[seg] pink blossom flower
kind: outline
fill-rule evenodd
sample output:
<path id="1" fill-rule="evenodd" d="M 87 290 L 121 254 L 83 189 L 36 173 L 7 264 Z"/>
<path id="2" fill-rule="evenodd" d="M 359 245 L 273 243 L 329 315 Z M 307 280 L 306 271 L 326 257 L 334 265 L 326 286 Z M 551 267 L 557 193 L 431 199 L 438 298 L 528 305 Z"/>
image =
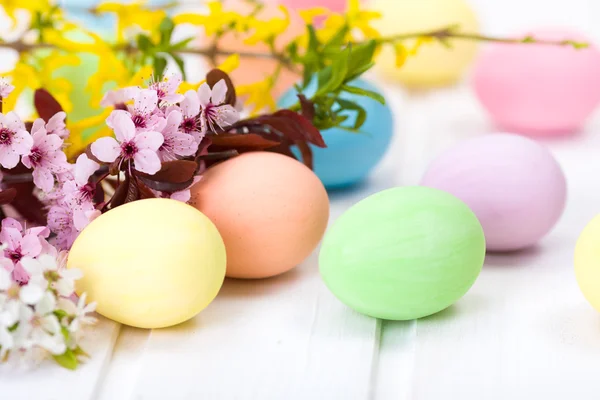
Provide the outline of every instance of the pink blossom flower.
<path id="1" fill-rule="evenodd" d="M 16 113 L 10 112 L 5 115 L 0 112 L 0 164 L 7 169 L 12 169 L 19 163 L 19 156 L 28 153 L 33 144 L 33 139 L 29 133 L 25 130 L 25 126 Z"/>
<path id="2" fill-rule="evenodd" d="M 73 211 L 69 204 L 65 202 L 59 202 L 51 207 L 48 213 L 48 226 L 56 236 L 53 243 L 59 248 L 66 250 L 70 248 L 79 233 L 74 224 L 73 217 Z"/>
<path id="3" fill-rule="evenodd" d="M 149 87 L 157 92 L 158 99 L 166 103 L 170 103 L 172 104 L 180 102 L 183 100 L 184 96 L 176 93 L 177 90 L 182 81 L 182 76 L 179 74 L 174 74 L 169 77 L 164 77 L 163 81 L 159 81 L 151 83 Z"/>
<path id="4" fill-rule="evenodd" d="M 95 192 L 95 186 L 89 183 L 89 178 L 99 169 L 100 165 L 91 159 L 84 153 L 77 158 L 73 173 L 73 179 L 65 182 L 62 189 L 67 202 L 72 202 L 77 205 L 81 205 L 85 203 L 93 203 L 93 200 Z"/>
<path id="5" fill-rule="evenodd" d="M 57 134 L 48 134 L 44 126 L 43 120 L 37 119 L 34 123 L 32 129 L 33 146 L 31 147 L 29 152 L 22 157 L 23 164 L 28 168 L 33 168 L 33 176 L 34 184 L 45 192 L 50 192 L 54 185 L 54 174 L 66 171 L 69 167 L 67 161 L 66 155 L 62 150 L 63 141 Z"/>
<path id="6" fill-rule="evenodd" d="M 208 129 L 214 131 L 218 128 L 223 128 L 238 121 L 239 117 L 238 111 L 232 106 L 228 104 L 224 104 L 227 91 L 227 86 L 224 80 L 221 80 L 213 86 L 212 90 L 207 83 L 202 84 L 198 90 L 198 95 L 202 109 L 200 118 L 202 126 L 201 130 L 203 136 Z"/>
<path id="7" fill-rule="evenodd" d="M 58 135 L 62 140 L 68 137 L 70 132 L 66 127 L 65 121 L 66 117 L 66 113 L 61 111 L 52 116 L 46 124 L 45 127 L 48 134 L 53 134 Z"/>
<path id="8" fill-rule="evenodd" d="M 181 191 L 175 192 L 171 194 L 170 194 L 169 198 L 175 200 L 181 201 L 187 203 L 191 198 L 191 188 L 202 179 L 202 175 L 198 175 L 193 178 L 193 181 L 189 187 Z"/>
<path id="9" fill-rule="evenodd" d="M 178 156 L 189 156 L 194 154 L 197 150 L 198 146 L 194 139 L 191 135 L 186 134 L 179 131 L 179 127 L 182 119 L 182 113 L 173 109 L 168 115 L 161 130 L 164 140 L 158 151 L 158 155 L 162 161 L 169 161 L 178 159 Z"/>
<path id="10" fill-rule="evenodd" d="M 3 255 L 13 261 L 14 267 L 12 271 L 12 276 L 15 281 L 25 285 L 29 279 L 29 275 L 26 270 L 20 262 L 23 257 L 29 257 L 33 258 L 39 255 L 42 250 L 42 243 L 40 239 L 48 236 L 49 230 L 45 227 L 34 228 L 24 231 L 20 223 L 12 218 L 5 218 L 2 222 L 2 229 L 0 232 L 0 241 L 5 247 Z"/>
<path id="11" fill-rule="evenodd" d="M 101 107 L 113 107 L 120 104 L 124 104 L 129 101 L 134 99 L 134 98 L 140 90 L 138 87 L 133 86 L 110 91 L 105 94 L 100 103 Z"/>
<path id="12" fill-rule="evenodd" d="M 121 110 L 117 110 L 113 111 L 106 121 L 108 126 L 114 130 L 114 120 L 116 116 L 120 114 L 127 115 L 132 121 L 136 129 L 142 131 L 152 131 L 161 120 L 160 110 L 157 109 L 157 101 L 158 103 L 157 92 L 154 90 L 147 89 L 139 90 L 135 95 L 133 107 L 129 107 L 129 111 Z"/>
<path id="13" fill-rule="evenodd" d="M 9 83 L 7 79 L 3 77 L 1 78 L 0 79 L 0 99 L 8 97 L 15 87 Z"/>
<path id="14" fill-rule="evenodd" d="M 202 128 L 202 124 L 200 120 L 200 100 L 198 96 L 198 93 L 192 90 L 188 90 L 185 94 L 184 99 L 180 104 L 182 115 L 182 120 L 179 129 L 185 133 L 191 135 L 195 140 L 198 145 L 204 136 L 204 132 L 201 133 Z"/>
<path id="15" fill-rule="evenodd" d="M 135 165 L 135 169 L 152 175 L 161 169 L 161 163 L 157 153 L 164 140 L 163 135 L 159 132 L 150 131 L 138 133 L 132 120 L 126 114 L 118 113 L 112 117 L 113 128 L 117 139 L 109 137 L 104 137 L 97 140 L 92 144 L 91 149 L 95 157 L 104 162 L 113 162 L 119 158 L 121 162 L 125 161 L 129 163 L 130 169 L 132 161 Z M 113 110 L 113 114 L 119 112 Z"/>

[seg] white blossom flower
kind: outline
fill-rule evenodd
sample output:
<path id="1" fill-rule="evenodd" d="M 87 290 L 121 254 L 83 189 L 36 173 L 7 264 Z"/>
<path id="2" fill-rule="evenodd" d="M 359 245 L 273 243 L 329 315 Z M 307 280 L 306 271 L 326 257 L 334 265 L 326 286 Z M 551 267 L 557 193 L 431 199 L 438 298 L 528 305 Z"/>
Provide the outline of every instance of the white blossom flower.
<path id="1" fill-rule="evenodd" d="M 19 322 L 17 329 L 15 331 L 15 342 L 26 350 L 38 346 L 48 351 L 52 354 L 57 355 L 63 354 L 67 349 L 64 336 L 62 335 L 60 322 L 54 313 L 56 306 L 56 299 L 51 292 L 45 292 L 41 300 L 32 308 L 26 305 L 22 304 L 20 309 Z"/>
<path id="2" fill-rule="evenodd" d="M 79 330 L 82 325 L 87 325 L 95 323 L 97 319 L 87 314 L 89 314 L 95 311 L 96 306 L 96 302 L 93 302 L 86 305 L 87 293 L 83 293 L 76 304 L 68 298 L 59 299 L 59 307 L 73 318 L 67 329 L 71 332 L 75 332 Z"/>

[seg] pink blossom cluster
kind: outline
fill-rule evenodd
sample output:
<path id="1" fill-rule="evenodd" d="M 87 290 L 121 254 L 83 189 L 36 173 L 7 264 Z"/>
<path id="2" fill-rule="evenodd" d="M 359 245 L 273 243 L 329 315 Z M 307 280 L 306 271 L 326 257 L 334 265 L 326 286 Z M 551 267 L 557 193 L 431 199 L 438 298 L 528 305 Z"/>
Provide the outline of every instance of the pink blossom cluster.
<path id="1" fill-rule="evenodd" d="M 127 163 L 127 167 L 152 175 L 161 169 L 161 162 L 175 160 L 195 155 L 207 131 L 225 127 L 237 121 L 239 117 L 237 110 L 229 104 L 225 104 L 227 89 L 225 81 L 221 80 L 211 89 L 207 83 L 202 84 L 197 91 L 189 90 L 183 95 L 177 93 L 181 80 L 181 75 L 173 75 L 163 80 L 150 84 L 149 88 L 130 87 L 107 93 L 101 104 L 121 107 L 126 103 L 125 110 L 118 109 L 112 112 L 107 120 L 107 124 L 115 133 L 116 138 L 101 138 L 92 144 L 92 153 L 100 161 L 110 163 Z"/>

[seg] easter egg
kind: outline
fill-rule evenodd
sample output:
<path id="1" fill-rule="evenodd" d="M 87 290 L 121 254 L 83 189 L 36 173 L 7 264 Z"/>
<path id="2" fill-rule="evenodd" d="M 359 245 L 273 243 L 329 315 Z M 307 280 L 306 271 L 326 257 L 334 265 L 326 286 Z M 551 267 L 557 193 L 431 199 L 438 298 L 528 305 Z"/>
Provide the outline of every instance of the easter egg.
<path id="1" fill-rule="evenodd" d="M 495 251 L 509 251 L 524 248 L 534 244 L 550 231 L 559 219 L 565 206 L 566 198 L 566 184 L 565 177 L 559 165 L 550 152 L 542 145 L 530 139 L 518 135 L 508 134 L 490 134 L 462 142 L 444 152 L 430 164 L 421 182 L 422 185 L 447 191 L 462 200 L 474 211 L 481 223 L 486 236 L 487 249 Z"/>
<path id="2" fill-rule="evenodd" d="M 513 45 L 509 44 L 492 44 L 484 51 L 475 66 L 472 80 L 475 92 L 481 103 L 493 120 L 501 129 L 529 135 L 554 135 L 574 133 L 583 126 L 587 119 L 600 102 L 600 51 L 593 45 L 584 49 L 575 49 L 570 46 L 559 46 L 542 44 Z M 558 41 L 567 40 L 589 43 L 589 39 L 576 32 L 564 30 L 541 30 L 518 36 L 523 37 L 528 35 L 537 39 Z"/>
<path id="3" fill-rule="evenodd" d="M 437 41 L 422 44 L 415 55 L 410 55 L 402 67 L 396 67 L 396 56 L 392 46 L 384 46 L 383 50 L 377 60 L 376 68 L 381 74 L 389 79 L 397 81 L 411 87 L 431 87 L 442 86 L 454 83 L 460 79 L 476 54 L 478 44 L 473 40 L 449 40 L 449 47 Z M 381 12 L 382 18 L 373 21 L 373 26 L 385 37 L 443 29 L 452 26 L 458 26 L 458 32 L 476 34 L 479 30 L 479 25 L 475 13 L 466 0 L 375 0 L 370 5 L 370 9 Z M 414 40 L 405 40 L 404 44 L 409 51 L 415 44 Z"/>
<path id="4" fill-rule="evenodd" d="M 576 279 L 582 292 L 587 300 L 596 310 L 600 312 L 600 222 L 600 216 L 596 216 L 585 228 L 578 239 L 575 249 L 574 262 Z"/>
<path id="5" fill-rule="evenodd" d="M 321 133 L 327 146 L 323 148 L 312 146 L 313 155 L 314 171 L 328 189 L 343 188 L 363 181 L 384 156 L 392 140 L 394 124 L 391 108 L 367 97 L 344 92 L 341 98 L 358 104 L 366 110 L 366 120 L 358 132 L 351 132 L 339 127 L 322 130 Z M 279 100 L 279 107 L 288 107 L 297 102 L 296 90 L 292 89 Z M 353 128 L 358 112 L 346 110 L 341 114 L 349 117 L 342 123 L 342 127 Z M 367 81 L 359 79 L 350 83 L 350 85 L 381 93 L 377 87 Z M 312 83 L 304 92 L 308 97 L 314 93 L 316 84 Z"/>
<path id="6" fill-rule="evenodd" d="M 319 258 L 320 272 L 326 285 L 336 297 L 356 311 L 373 317 L 392 320 L 407 320 L 428 316 L 449 307 L 465 294 L 474 283 L 482 267 L 485 254 L 485 243 L 482 228 L 472 211 L 456 197 L 439 190 L 423 187 L 401 187 L 385 190 L 370 196 L 354 205 L 335 221 L 324 238 Z"/>
<path id="7" fill-rule="evenodd" d="M 209 168 L 203 175 L 202 180 L 193 187 L 190 203 L 212 220 L 223 237 L 227 254 L 227 276 L 235 278 L 264 278 L 280 274 L 297 266 L 312 252 L 321 239 L 328 223 L 329 205 L 327 194 L 319 179 L 306 166 L 290 157 L 271 152 L 249 152 Z"/>
<path id="8" fill-rule="evenodd" d="M 168 199 L 146 199 L 125 204 L 107 212 L 90 223 L 76 239 L 68 256 L 67 268 L 79 268 L 85 276 L 77 282 L 77 293 L 86 292 L 90 301 L 97 301 L 97 313 L 123 324 L 141 328 L 158 328 L 171 326 L 185 321 L 193 317 L 206 307 L 216 296 L 224 280 L 226 262 L 224 245 L 219 233 L 211 221 L 196 209 L 182 202 Z"/>
<path id="9" fill-rule="evenodd" d="M 303 10 L 320 7 L 323 7 L 330 11 L 337 13 L 343 13 L 346 8 L 347 0 L 305 0 L 301 1 L 295 0 L 281 0 L 281 4 L 293 10 Z"/>

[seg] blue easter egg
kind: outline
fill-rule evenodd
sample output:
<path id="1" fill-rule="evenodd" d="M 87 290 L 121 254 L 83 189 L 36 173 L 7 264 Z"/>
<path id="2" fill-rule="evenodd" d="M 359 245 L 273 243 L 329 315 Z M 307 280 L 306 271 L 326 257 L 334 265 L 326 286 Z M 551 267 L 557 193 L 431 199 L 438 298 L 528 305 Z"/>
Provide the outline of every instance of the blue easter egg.
<path id="1" fill-rule="evenodd" d="M 382 158 L 390 144 L 393 133 L 393 119 L 390 107 L 368 97 L 347 93 L 343 93 L 342 98 L 357 103 L 367 111 L 367 117 L 359 132 L 354 133 L 340 128 L 333 128 L 321 131 L 323 137 L 327 147 L 323 149 L 312 145 L 314 164 L 314 171 L 328 189 L 333 189 L 351 186 L 364 180 Z M 282 95 L 278 103 L 280 107 L 289 107 L 297 102 L 296 92 L 294 88 Z M 366 81 L 359 79 L 350 83 L 350 85 L 373 91 L 380 92 L 374 85 Z M 348 118 L 342 125 L 349 128 L 354 126 L 358 114 L 354 111 L 344 111 Z M 314 92 L 316 84 L 312 84 L 302 92 L 308 97 Z M 295 148 L 295 154 L 300 154 Z"/>

